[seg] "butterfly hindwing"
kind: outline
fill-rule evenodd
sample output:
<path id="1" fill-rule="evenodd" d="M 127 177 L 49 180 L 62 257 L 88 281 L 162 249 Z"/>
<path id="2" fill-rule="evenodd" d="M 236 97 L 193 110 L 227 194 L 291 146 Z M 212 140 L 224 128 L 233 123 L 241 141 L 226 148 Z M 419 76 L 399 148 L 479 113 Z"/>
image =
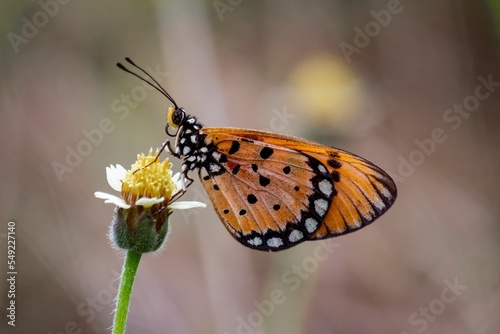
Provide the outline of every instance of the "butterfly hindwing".
<path id="1" fill-rule="evenodd" d="M 288 248 L 302 241 L 327 238 L 353 231 L 369 224 L 385 212 L 396 199 L 396 188 L 391 178 L 381 169 L 364 159 L 344 151 L 298 138 L 259 131 L 231 128 L 203 128 L 207 142 L 213 143 L 214 149 L 205 166 L 200 169 L 200 177 L 217 213 L 228 230 L 238 241 L 252 248 L 272 251 Z"/>
<path id="2" fill-rule="evenodd" d="M 239 136 L 213 132 L 208 135 L 206 140 L 214 143 L 214 151 L 210 154 L 204 167 L 200 167 L 200 178 L 220 218 L 234 237 L 247 246 L 264 250 L 278 250 L 288 248 L 312 237 L 319 227 L 327 212 L 335 193 L 331 177 L 326 168 L 317 159 L 285 147 L 256 141 Z"/>

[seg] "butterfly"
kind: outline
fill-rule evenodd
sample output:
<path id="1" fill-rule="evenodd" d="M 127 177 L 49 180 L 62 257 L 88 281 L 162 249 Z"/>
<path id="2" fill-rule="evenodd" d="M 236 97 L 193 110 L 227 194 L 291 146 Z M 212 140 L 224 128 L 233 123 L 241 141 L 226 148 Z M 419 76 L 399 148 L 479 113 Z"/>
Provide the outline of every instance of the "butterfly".
<path id="1" fill-rule="evenodd" d="M 119 68 L 139 78 L 158 90 L 174 105 L 168 108 L 166 131 L 168 136 L 174 138 L 173 147 L 168 138 L 161 148 L 170 152 L 173 156 L 182 160 L 181 177 L 184 185 L 183 193 L 193 180 L 188 173 L 197 171 L 202 184 L 211 201 L 215 211 L 229 233 L 242 244 L 253 249 L 268 251 L 277 251 L 289 248 L 307 240 L 317 240 L 338 236 L 355 231 L 373 222 L 391 207 L 397 196 L 397 188 L 390 176 L 380 168 L 363 158 L 343 150 L 296 137 L 268 132 L 238 128 L 205 127 L 193 116 L 186 113 L 154 78 L 128 58 L 127 62 L 145 74 L 152 82 L 118 63 Z"/>

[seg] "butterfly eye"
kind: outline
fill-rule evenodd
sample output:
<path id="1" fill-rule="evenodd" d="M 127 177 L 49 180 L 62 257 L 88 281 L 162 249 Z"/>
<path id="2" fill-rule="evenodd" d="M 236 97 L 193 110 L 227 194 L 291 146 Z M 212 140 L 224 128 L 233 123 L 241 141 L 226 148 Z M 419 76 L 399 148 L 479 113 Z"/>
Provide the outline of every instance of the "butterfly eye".
<path id="1" fill-rule="evenodd" d="M 168 125 L 174 128 L 178 128 L 180 124 L 181 124 L 185 117 L 185 111 L 181 108 L 175 108 L 175 110 L 173 106 L 170 106 L 168 110 Z"/>

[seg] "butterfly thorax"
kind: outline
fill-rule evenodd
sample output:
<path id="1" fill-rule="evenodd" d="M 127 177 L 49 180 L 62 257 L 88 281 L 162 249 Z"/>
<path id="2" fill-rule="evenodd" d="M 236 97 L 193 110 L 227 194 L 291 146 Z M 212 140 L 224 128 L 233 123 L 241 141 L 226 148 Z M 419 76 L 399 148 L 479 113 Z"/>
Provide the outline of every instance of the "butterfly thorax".
<path id="1" fill-rule="evenodd" d="M 182 125 L 179 129 L 177 136 L 175 151 L 175 155 L 183 160 L 182 167 L 182 171 L 185 172 L 199 168 L 204 164 L 207 159 L 207 155 L 213 150 L 213 143 L 206 143 L 206 136 L 202 129 L 203 125 L 198 122 L 194 116 L 187 115 Z"/>

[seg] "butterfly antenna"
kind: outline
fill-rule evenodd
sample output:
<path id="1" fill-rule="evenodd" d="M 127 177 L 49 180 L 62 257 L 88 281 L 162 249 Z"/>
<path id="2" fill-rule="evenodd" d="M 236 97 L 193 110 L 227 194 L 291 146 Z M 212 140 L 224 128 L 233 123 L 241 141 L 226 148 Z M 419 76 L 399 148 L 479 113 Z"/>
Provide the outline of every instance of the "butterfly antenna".
<path id="1" fill-rule="evenodd" d="M 126 72 L 133 75 L 141 80 L 145 82 L 158 91 L 173 103 L 176 109 L 178 109 L 178 107 L 175 101 L 161 85 L 150 74 L 142 68 L 134 63 L 130 58 L 126 57 L 125 60 L 133 66 L 138 69 L 142 72 L 147 76 L 147 78 L 151 79 L 155 84 L 152 83 L 152 82 L 138 74 L 133 72 L 120 63 L 116 63 L 117 67 Z"/>

